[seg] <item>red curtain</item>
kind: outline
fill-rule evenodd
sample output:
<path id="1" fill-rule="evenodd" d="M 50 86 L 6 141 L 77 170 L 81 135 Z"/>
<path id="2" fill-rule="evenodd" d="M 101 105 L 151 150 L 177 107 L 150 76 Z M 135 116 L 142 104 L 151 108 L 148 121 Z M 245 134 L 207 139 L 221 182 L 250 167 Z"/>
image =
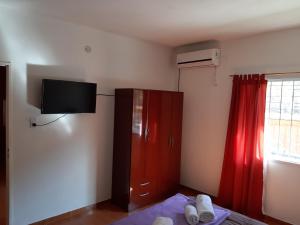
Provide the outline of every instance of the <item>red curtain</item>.
<path id="1" fill-rule="evenodd" d="M 254 218 L 260 219 L 262 215 L 263 174 L 263 140 L 265 103 L 267 82 L 263 75 L 236 75 L 233 79 L 232 97 L 231 102 L 226 142 L 223 165 L 219 191 L 219 195 L 217 199 L 218 203 L 223 206 L 247 215 Z"/>

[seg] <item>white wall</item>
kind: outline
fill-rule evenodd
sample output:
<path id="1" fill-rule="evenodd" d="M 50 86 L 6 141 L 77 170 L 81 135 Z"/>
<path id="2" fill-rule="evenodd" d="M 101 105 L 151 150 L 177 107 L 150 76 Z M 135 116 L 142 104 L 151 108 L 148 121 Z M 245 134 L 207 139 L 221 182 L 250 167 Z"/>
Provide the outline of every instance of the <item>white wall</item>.
<path id="1" fill-rule="evenodd" d="M 24 15 L 4 9 L 0 9 L 0 61 L 11 61 L 12 93 L 12 115 L 13 129 L 11 133 L 11 225 L 22 225 L 34 222 L 110 198 L 112 163 L 113 119 L 114 99 L 110 97 L 97 97 L 97 114 L 81 114 L 69 115 L 46 127 L 30 128 L 29 119 L 34 116 L 40 122 L 46 122 L 58 116 L 41 116 L 39 108 L 41 78 L 52 78 L 88 81 L 98 83 L 98 92 L 113 93 L 114 88 L 123 87 L 132 87 L 173 90 L 176 86 L 175 72 L 171 62 L 172 50 L 162 46 L 130 38 L 58 21 L 39 17 Z M 92 51 L 89 55 L 82 50 L 86 44 L 92 46 Z"/>
<path id="2" fill-rule="evenodd" d="M 182 71 L 181 82 L 181 91 L 185 91 L 183 130 L 183 135 L 181 179 L 182 184 L 214 195 L 218 194 L 219 183 L 223 158 L 230 102 L 232 80 L 229 76 L 230 74 L 241 73 L 292 71 L 300 71 L 300 29 L 295 29 L 278 32 L 264 34 L 242 39 L 223 42 L 221 44 L 222 55 L 221 64 L 217 70 L 218 86 L 214 86 L 213 69 L 189 69 Z M 300 195 L 299 191 L 300 183 L 300 166 L 273 161 L 268 164 L 267 175 L 265 189 L 265 210 L 266 214 L 293 224 L 300 224 L 300 216 L 299 212 L 300 204 Z"/>

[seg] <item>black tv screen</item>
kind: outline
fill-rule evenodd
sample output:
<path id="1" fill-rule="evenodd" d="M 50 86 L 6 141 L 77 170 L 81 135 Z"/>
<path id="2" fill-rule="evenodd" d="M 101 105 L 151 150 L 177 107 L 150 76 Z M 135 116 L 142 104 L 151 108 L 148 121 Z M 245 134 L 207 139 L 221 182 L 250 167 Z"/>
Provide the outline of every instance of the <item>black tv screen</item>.
<path id="1" fill-rule="evenodd" d="M 96 98 L 97 84 L 95 83 L 78 82 L 57 80 L 43 79 L 42 82 L 42 93 L 41 114 L 56 114 L 79 113 L 95 113 L 96 109 Z"/>

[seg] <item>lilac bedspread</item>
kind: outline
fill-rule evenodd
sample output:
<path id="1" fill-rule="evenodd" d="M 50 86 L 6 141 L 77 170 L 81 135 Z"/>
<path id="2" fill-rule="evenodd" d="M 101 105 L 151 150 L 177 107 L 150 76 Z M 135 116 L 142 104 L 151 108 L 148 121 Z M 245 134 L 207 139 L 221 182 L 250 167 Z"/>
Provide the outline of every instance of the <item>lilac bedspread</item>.
<path id="1" fill-rule="evenodd" d="M 191 199 L 184 195 L 180 194 L 175 194 L 177 195 L 173 196 L 162 202 L 144 210 L 136 212 L 129 216 L 111 224 L 112 225 L 152 225 L 156 217 L 160 216 L 169 217 L 173 219 L 174 225 L 188 225 L 185 219 L 184 212 L 184 208 L 186 204 L 191 203 Z M 230 211 L 219 207 L 214 206 L 215 214 L 216 216 L 214 221 L 210 223 L 206 223 L 206 225 L 219 225 L 230 215 Z M 202 222 L 198 225 L 203 224 Z"/>

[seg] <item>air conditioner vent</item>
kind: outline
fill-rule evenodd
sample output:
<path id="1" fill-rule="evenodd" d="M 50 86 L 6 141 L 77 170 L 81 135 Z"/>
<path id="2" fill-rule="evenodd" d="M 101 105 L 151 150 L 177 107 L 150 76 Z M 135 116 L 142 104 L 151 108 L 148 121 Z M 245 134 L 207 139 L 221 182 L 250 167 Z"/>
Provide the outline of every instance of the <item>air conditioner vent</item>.
<path id="1" fill-rule="evenodd" d="M 220 49 L 209 49 L 205 50 L 202 50 L 189 52 L 185 53 L 181 53 L 177 55 L 177 64 L 179 68 L 196 67 L 202 67 L 217 66 L 219 65 L 220 57 Z"/>

